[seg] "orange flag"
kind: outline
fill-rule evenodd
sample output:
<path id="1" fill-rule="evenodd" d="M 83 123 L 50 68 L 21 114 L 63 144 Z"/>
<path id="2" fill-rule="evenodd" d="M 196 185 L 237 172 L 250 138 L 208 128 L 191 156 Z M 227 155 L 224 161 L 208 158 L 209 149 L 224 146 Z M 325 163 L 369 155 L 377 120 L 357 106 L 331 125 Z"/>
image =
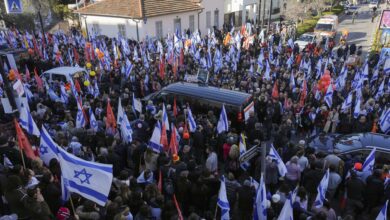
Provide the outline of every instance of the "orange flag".
<path id="1" fill-rule="evenodd" d="M 277 99 L 279 96 L 278 87 L 277 82 L 275 82 L 272 90 L 272 98 Z"/>
<path id="2" fill-rule="evenodd" d="M 110 129 L 108 130 L 112 132 L 113 135 L 115 133 L 116 123 L 115 117 L 110 103 L 110 101 L 108 98 L 107 106 L 106 123 L 106 129 Z"/>
<path id="3" fill-rule="evenodd" d="M 162 144 L 165 151 L 166 150 L 167 152 L 168 148 L 168 142 L 166 128 L 165 123 L 162 123 L 162 126 L 160 140 L 160 144 Z"/>
<path id="4" fill-rule="evenodd" d="M 36 159 L 36 157 L 30 143 L 29 142 L 27 137 L 24 133 L 16 119 L 14 119 L 14 122 L 16 130 L 17 137 L 18 143 L 20 150 L 23 150 L 26 156 L 31 159 Z"/>
<path id="5" fill-rule="evenodd" d="M 43 91 L 43 82 L 39 75 L 38 76 L 37 70 L 38 69 L 34 68 L 34 77 L 37 84 L 38 90 Z"/>
<path id="6" fill-rule="evenodd" d="M 163 79 L 164 79 L 165 75 L 165 60 L 164 56 L 162 56 L 160 61 L 159 68 L 160 78 Z"/>
<path id="7" fill-rule="evenodd" d="M 172 129 L 171 134 L 170 145 L 169 147 L 171 151 L 172 155 L 178 155 L 178 147 L 177 138 L 176 129 L 173 123 L 171 126 Z"/>
<path id="8" fill-rule="evenodd" d="M 173 195 L 173 199 L 176 209 L 177 209 L 178 217 L 179 220 L 183 220 L 183 218 L 181 210 L 176 198 L 175 194 Z"/>

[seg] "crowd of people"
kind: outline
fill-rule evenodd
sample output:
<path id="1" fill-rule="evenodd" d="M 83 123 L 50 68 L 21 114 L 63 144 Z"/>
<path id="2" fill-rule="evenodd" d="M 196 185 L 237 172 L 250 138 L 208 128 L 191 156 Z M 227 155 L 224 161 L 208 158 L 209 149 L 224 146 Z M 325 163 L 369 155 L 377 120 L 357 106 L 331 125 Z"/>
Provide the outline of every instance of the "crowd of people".
<path id="1" fill-rule="evenodd" d="M 336 220 L 339 215 L 344 219 L 374 219 L 390 196 L 385 180 L 390 176 L 387 161 L 378 161 L 368 174 L 362 167 L 366 158 L 361 155 L 342 157 L 330 152 L 319 152 L 307 145 L 307 139 L 312 136 L 333 133 L 347 134 L 357 132 L 387 133 L 381 124 L 389 107 L 390 80 L 386 57 L 377 55 L 366 61 L 362 60 L 360 48 L 347 42 L 337 49 L 327 40 L 318 44 L 309 44 L 303 49 L 293 42 L 282 25 L 271 32 L 259 31 L 249 24 L 236 31 L 227 25 L 221 30 L 215 29 L 204 35 L 189 31 L 172 34 L 162 39 L 148 37 L 140 42 L 123 38 L 96 37 L 93 33 L 87 39 L 75 28 L 68 33 L 58 32 L 44 36 L 14 29 L 0 34 L 0 41 L 12 48 L 25 48 L 29 55 L 18 63 L 19 70 L 12 70 L 5 65 L 8 75 L 1 83 L 22 81 L 32 118 L 39 128 L 45 127 L 55 142 L 68 152 L 84 160 L 113 165 L 113 180 L 106 205 L 101 206 L 75 193 L 71 194 L 71 200 L 62 201 L 60 161 L 53 159 L 46 163 L 41 159 L 40 139 L 34 135 L 28 134 L 34 155 L 28 155 L 25 149 L 19 148 L 21 139 L 17 138 L 13 122 L 14 115 L 1 112 L 0 117 L 2 128 L 0 139 L 1 169 L 0 173 L 1 219 L 67 219 L 122 220 L 215 219 L 225 215 L 219 205 L 222 178 L 225 185 L 231 219 L 254 219 L 256 198 L 262 171 L 267 193 L 266 209 L 267 219 L 277 219 L 293 191 L 296 196 L 292 202 L 292 215 L 294 219 Z M 208 85 L 253 94 L 254 108 L 245 122 L 236 127 L 232 122 L 228 130 L 218 134 L 217 127 L 220 111 L 192 112 L 197 125 L 195 130 L 188 132 L 187 103 L 158 103 L 150 100 L 139 110 L 134 109 L 134 98 L 142 98 L 174 82 L 185 81 L 200 69 L 206 69 L 209 74 Z M 157 123 L 163 120 L 163 109 L 168 114 L 168 120 L 177 128 L 178 153 L 174 154 L 165 148 L 157 151 L 149 142 Z M 273 157 L 259 155 L 242 165 L 239 160 L 242 144 L 248 150 L 263 143 L 272 143 L 286 166 L 286 174 L 279 171 L 280 162 Z M 60 80 L 42 81 L 43 71 L 59 66 L 80 66 L 86 69 L 87 75 L 74 78 L 72 83 Z M 126 141 L 120 126 L 110 127 L 110 112 L 117 112 L 120 103 L 131 124 L 131 141 Z M 320 183 L 329 168 L 329 178 L 326 195 L 321 206 L 314 205 Z M 85 112 L 84 116 L 89 122 L 92 112 L 98 124 L 78 123 L 80 107 Z M 359 61 L 349 63 L 351 55 Z M 265 169 L 261 167 L 265 157 Z M 172 126 L 166 137 L 174 130 Z"/>

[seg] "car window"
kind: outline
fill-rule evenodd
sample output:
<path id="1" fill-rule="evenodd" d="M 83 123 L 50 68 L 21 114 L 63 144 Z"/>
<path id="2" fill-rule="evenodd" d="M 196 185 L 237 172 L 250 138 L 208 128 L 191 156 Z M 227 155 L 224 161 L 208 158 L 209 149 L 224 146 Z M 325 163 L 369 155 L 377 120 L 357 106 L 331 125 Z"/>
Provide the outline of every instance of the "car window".
<path id="1" fill-rule="evenodd" d="M 344 135 L 338 138 L 335 145 L 335 150 L 339 151 L 340 152 L 345 152 L 355 150 L 362 147 L 363 146 L 361 140 L 363 136 L 363 134 L 353 134 L 349 135 Z"/>
<path id="2" fill-rule="evenodd" d="M 63 75 L 56 74 L 52 74 L 52 81 L 57 81 L 66 83 L 67 81 L 65 76 Z"/>
<path id="3" fill-rule="evenodd" d="M 307 35 L 302 35 L 298 40 L 300 41 L 311 42 L 313 38 L 313 36 Z"/>

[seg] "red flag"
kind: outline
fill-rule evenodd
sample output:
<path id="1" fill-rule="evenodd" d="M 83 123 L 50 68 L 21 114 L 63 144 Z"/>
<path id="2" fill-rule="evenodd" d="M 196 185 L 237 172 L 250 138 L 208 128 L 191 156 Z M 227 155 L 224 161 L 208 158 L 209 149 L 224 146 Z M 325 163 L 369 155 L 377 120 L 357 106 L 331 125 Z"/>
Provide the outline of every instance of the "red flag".
<path id="1" fill-rule="evenodd" d="M 24 133 L 16 119 L 14 119 L 15 129 L 16 127 L 16 132 L 18 143 L 20 150 L 23 150 L 26 156 L 31 159 L 36 159 L 36 157 L 30 143 L 29 143 L 28 139 Z"/>
<path id="2" fill-rule="evenodd" d="M 29 81 L 30 81 L 31 77 L 30 78 L 30 73 L 28 68 L 26 64 L 25 66 L 25 72 L 26 80 Z"/>
<path id="3" fill-rule="evenodd" d="M 95 60 L 95 57 L 93 45 L 92 43 L 90 47 L 91 53 L 90 51 L 91 55 L 91 59 L 94 60 Z"/>
<path id="4" fill-rule="evenodd" d="M 110 103 L 110 101 L 108 98 L 107 106 L 106 123 L 106 129 L 111 129 L 112 133 L 115 133 L 116 123 L 115 117 Z"/>
<path id="5" fill-rule="evenodd" d="M 173 199 L 176 209 L 177 209 L 178 217 L 179 220 L 183 220 L 182 212 L 181 211 L 175 195 L 174 193 L 173 198 Z"/>
<path id="6" fill-rule="evenodd" d="M 176 97 L 174 97 L 173 110 L 173 114 L 176 118 L 177 117 L 177 113 L 178 115 L 177 110 Z"/>
<path id="7" fill-rule="evenodd" d="M 42 79 L 40 77 L 37 72 L 37 70 L 38 69 L 34 68 L 34 77 L 37 84 L 38 90 L 42 91 L 44 90 L 43 83 Z"/>
<path id="8" fill-rule="evenodd" d="M 164 148 L 164 150 L 166 150 L 167 152 L 168 148 L 168 142 L 166 128 L 165 123 L 162 123 L 161 135 L 160 140 L 160 144 L 162 144 Z"/>
<path id="9" fill-rule="evenodd" d="M 301 91 L 300 97 L 300 101 L 299 103 L 302 108 L 304 105 L 307 94 L 307 84 L 305 79 L 303 82 L 303 87 Z"/>
<path id="10" fill-rule="evenodd" d="M 74 46 L 73 51 L 74 57 L 77 64 L 79 63 L 79 56 L 78 52 Z"/>
<path id="11" fill-rule="evenodd" d="M 157 184 L 158 189 L 160 192 L 161 194 L 162 192 L 162 172 L 160 168 L 159 172 L 159 176 L 158 185 Z"/>
<path id="12" fill-rule="evenodd" d="M 184 53 L 183 48 L 181 48 L 180 55 L 180 65 L 181 67 L 184 63 Z"/>
<path id="13" fill-rule="evenodd" d="M 272 90 L 272 98 L 277 99 L 279 96 L 278 87 L 277 82 L 275 82 Z"/>
<path id="14" fill-rule="evenodd" d="M 160 78 L 163 79 L 164 79 L 165 75 L 165 59 L 163 55 L 160 61 L 159 68 Z"/>
<path id="15" fill-rule="evenodd" d="M 74 80 L 75 82 L 74 81 L 76 91 L 79 93 L 81 92 L 81 87 L 78 81 L 79 80 Z"/>
<path id="16" fill-rule="evenodd" d="M 84 49 L 85 57 L 88 63 L 89 61 L 90 63 L 90 56 L 89 51 L 89 47 L 85 47 Z"/>
<path id="17" fill-rule="evenodd" d="M 176 129 L 173 123 L 171 126 L 171 129 L 172 127 L 170 143 L 169 147 L 171 151 L 172 155 L 178 155 L 178 147 L 177 138 Z"/>
<path id="18" fill-rule="evenodd" d="M 176 76 L 178 68 L 178 59 L 175 59 L 173 66 L 173 70 L 174 78 L 176 78 Z"/>

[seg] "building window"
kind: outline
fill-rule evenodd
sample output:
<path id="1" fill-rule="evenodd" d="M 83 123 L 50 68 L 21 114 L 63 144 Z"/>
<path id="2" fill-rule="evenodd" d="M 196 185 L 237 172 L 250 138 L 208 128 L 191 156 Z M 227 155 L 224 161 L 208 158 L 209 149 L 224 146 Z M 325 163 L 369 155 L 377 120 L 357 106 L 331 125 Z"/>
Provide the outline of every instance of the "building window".
<path id="1" fill-rule="evenodd" d="M 211 12 L 209 11 L 207 12 L 206 13 L 206 28 L 211 28 Z"/>
<path id="2" fill-rule="evenodd" d="M 191 32 L 194 32 L 195 26 L 195 16 L 194 15 L 190 15 L 189 18 L 189 28 Z"/>
<path id="3" fill-rule="evenodd" d="M 214 27 L 215 25 L 217 29 L 219 26 L 219 11 L 217 8 L 214 12 Z"/>
<path id="4" fill-rule="evenodd" d="M 92 32 L 96 34 L 96 35 L 100 35 L 101 31 L 100 33 L 100 27 L 98 23 L 93 23 L 92 26 Z"/>
<path id="5" fill-rule="evenodd" d="M 174 18 L 174 28 L 175 32 L 177 32 L 181 34 L 181 19 L 180 18 L 176 18 L 175 20 Z"/>
<path id="6" fill-rule="evenodd" d="M 124 24 L 118 24 L 118 34 L 122 37 L 126 37 L 126 28 Z"/>
<path id="7" fill-rule="evenodd" d="M 162 38 L 163 36 L 162 21 L 156 21 L 156 35 L 158 38 Z"/>

